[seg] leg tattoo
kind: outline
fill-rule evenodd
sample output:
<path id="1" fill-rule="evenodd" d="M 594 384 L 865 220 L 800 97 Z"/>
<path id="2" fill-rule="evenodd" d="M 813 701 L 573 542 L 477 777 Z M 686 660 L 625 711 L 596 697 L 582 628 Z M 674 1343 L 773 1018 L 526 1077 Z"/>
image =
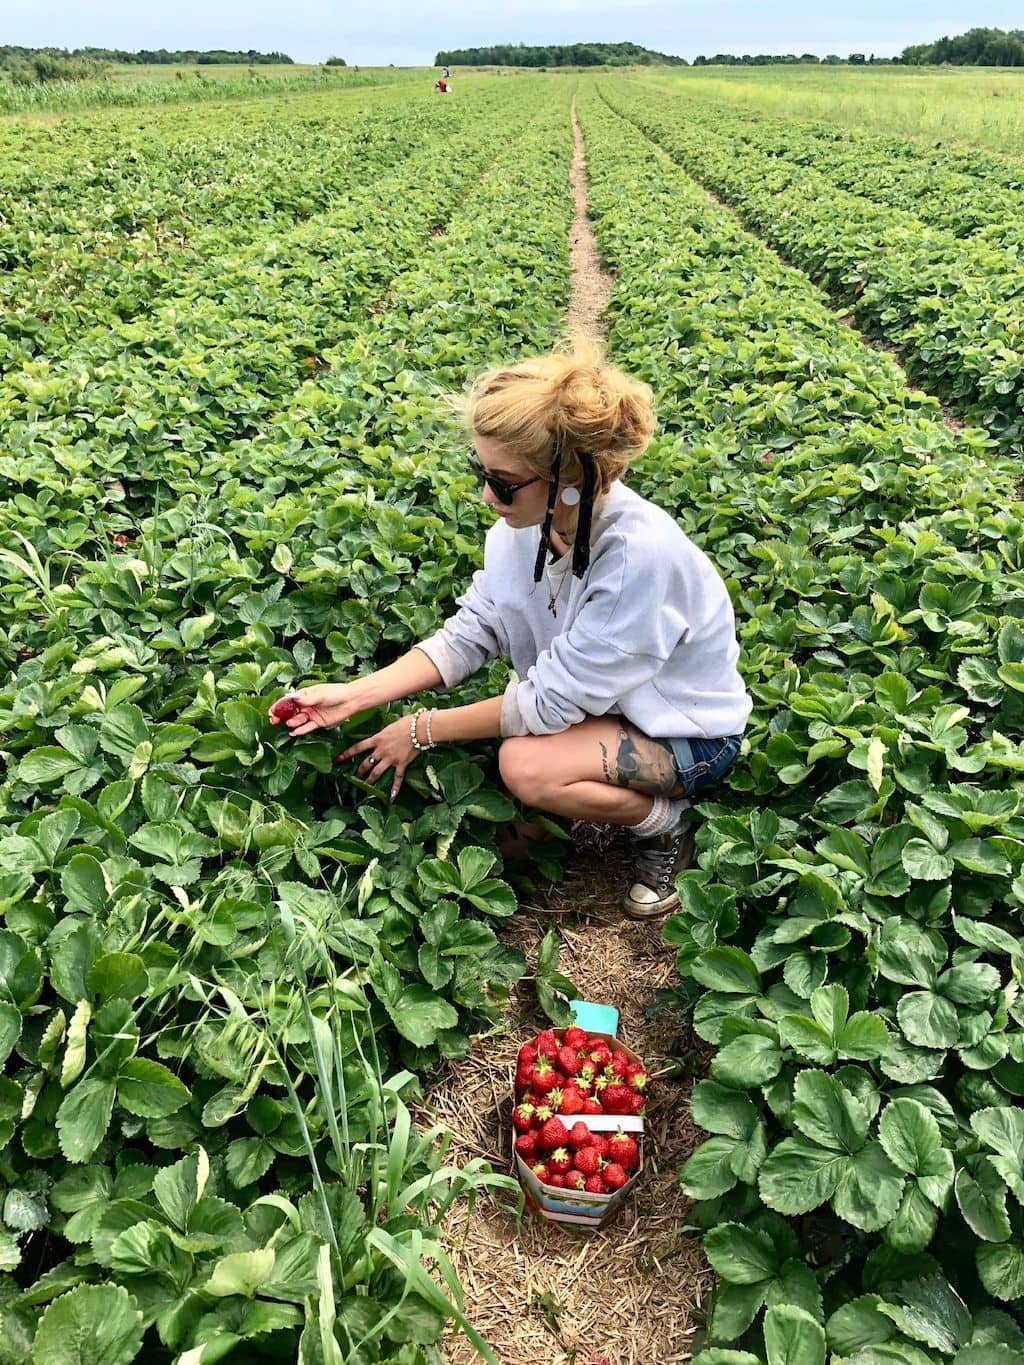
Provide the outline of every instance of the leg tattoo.
<path id="1" fill-rule="evenodd" d="M 681 791 L 672 750 L 667 743 L 649 738 L 631 724 L 619 726 L 616 758 L 610 763 L 606 746 L 602 742 L 602 767 L 605 781 L 654 795 L 677 796 Z"/>

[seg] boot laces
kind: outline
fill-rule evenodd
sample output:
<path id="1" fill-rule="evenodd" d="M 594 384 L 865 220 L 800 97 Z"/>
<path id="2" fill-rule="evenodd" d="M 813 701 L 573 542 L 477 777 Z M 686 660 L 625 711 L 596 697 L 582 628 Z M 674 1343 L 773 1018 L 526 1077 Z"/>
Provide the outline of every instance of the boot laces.
<path id="1" fill-rule="evenodd" d="M 681 845 L 687 831 L 685 827 L 681 827 L 678 831 L 649 840 L 638 841 L 635 856 L 635 868 L 636 878 L 641 884 L 660 891 L 667 890 L 672 880 Z"/>

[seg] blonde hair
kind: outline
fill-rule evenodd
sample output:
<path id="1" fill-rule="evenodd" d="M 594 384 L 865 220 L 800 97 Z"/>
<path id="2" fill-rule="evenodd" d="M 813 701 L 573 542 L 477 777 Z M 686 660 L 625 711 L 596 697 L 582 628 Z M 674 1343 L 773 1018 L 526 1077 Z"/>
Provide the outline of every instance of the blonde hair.
<path id="1" fill-rule="evenodd" d="M 560 480 L 564 486 L 582 482 L 581 452 L 593 457 L 596 497 L 605 494 L 613 481 L 623 476 L 630 461 L 648 446 L 655 424 L 651 387 L 605 361 L 604 347 L 587 337 L 574 336 L 547 355 L 526 359 L 490 371 L 479 377 L 458 407 L 470 436 L 496 440 L 511 456 L 535 474 L 549 479 L 557 442 L 562 452 Z"/>

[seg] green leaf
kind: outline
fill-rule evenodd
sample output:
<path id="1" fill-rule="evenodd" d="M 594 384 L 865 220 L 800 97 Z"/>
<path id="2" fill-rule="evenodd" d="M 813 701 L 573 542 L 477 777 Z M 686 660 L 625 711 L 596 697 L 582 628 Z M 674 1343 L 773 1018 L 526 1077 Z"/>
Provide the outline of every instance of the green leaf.
<path id="1" fill-rule="evenodd" d="M 907 873 L 915 880 L 935 881 L 948 879 L 952 874 L 954 865 L 952 857 L 935 849 L 930 843 L 922 839 L 913 839 L 906 844 L 902 852 L 902 862 Z"/>
<path id="2" fill-rule="evenodd" d="M 860 1349 L 888 1341 L 895 1335 L 895 1328 L 891 1320 L 878 1310 L 882 1301 L 877 1295 L 868 1294 L 852 1300 L 838 1308 L 829 1318 L 826 1325 L 829 1347 L 839 1356 L 852 1356 Z"/>
<path id="3" fill-rule="evenodd" d="M 833 1063 L 839 1056 L 831 1034 L 825 1027 L 816 1021 L 805 1016 L 793 1015 L 785 1015 L 779 1021 L 778 1027 L 782 1039 L 803 1057 L 810 1061 L 825 1065 Z"/>
<path id="4" fill-rule="evenodd" d="M 94 915 L 100 914 L 106 907 L 109 895 L 100 864 L 92 855 L 77 854 L 62 868 L 60 880 L 61 888 L 71 911 L 81 910 Z"/>
<path id="5" fill-rule="evenodd" d="M 143 960 L 136 953 L 114 952 L 101 955 L 93 963 L 86 978 L 90 991 L 104 1000 L 114 998 L 133 999 L 148 992 L 149 980 Z"/>
<path id="6" fill-rule="evenodd" d="M 916 1175 L 932 1175 L 936 1173 L 937 1154 L 943 1150 L 939 1127 L 933 1115 L 923 1105 L 912 1099 L 896 1098 L 887 1105 L 880 1118 L 878 1134 L 882 1147 L 895 1166 L 906 1173 Z"/>
<path id="7" fill-rule="evenodd" d="M 901 1201 L 904 1179 L 877 1143 L 870 1142 L 846 1160 L 837 1183 L 833 1201 L 836 1212 L 848 1222 L 864 1231 L 875 1231 L 885 1226 L 895 1215 Z"/>
<path id="8" fill-rule="evenodd" d="M 793 1305 L 782 1305 L 768 1309 L 765 1315 L 764 1336 L 768 1365 L 825 1365 L 826 1353 L 825 1334 L 821 1325 L 806 1311 Z"/>
<path id="9" fill-rule="evenodd" d="M 970 1171 L 966 1168 L 958 1169 L 955 1179 L 955 1195 L 964 1219 L 979 1238 L 991 1242 L 1004 1242 L 1011 1236 L 1011 1227 L 1006 1208 L 1006 1184 L 988 1158 L 981 1157 Z"/>
<path id="10" fill-rule="evenodd" d="M 697 981 L 710 989 L 724 992 L 759 995 L 762 989 L 761 975 L 750 956 L 738 948 L 727 945 L 720 945 L 705 951 L 689 967 L 690 975 Z"/>
<path id="11" fill-rule="evenodd" d="M 959 1039 L 960 1027 L 956 1008 L 950 1001 L 930 991 L 918 991 L 904 995 L 897 1004 L 897 1018 L 901 1029 L 909 1042 L 919 1047 L 939 1049 L 953 1047 Z"/>
<path id="12" fill-rule="evenodd" d="M 458 1022 L 458 1013 L 452 1004 L 425 986 L 413 984 L 406 987 L 394 1001 L 384 999 L 383 1003 L 399 1033 L 417 1046 L 428 1047 L 435 1042 L 439 1031 L 455 1027 Z"/>
<path id="13" fill-rule="evenodd" d="M 124 1063 L 117 1081 L 118 1100 L 129 1112 L 145 1118 L 163 1118 L 181 1108 L 190 1098 L 189 1091 L 168 1068 L 159 1063 L 143 1058 L 134 1058 Z"/>
<path id="14" fill-rule="evenodd" d="M 240 1295 L 251 1298 L 272 1278 L 275 1260 L 275 1251 L 269 1247 L 260 1250 L 231 1253 L 218 1260 L 209 1279 L 203 1287 L 204 1293 L 217 1297 Z"/>
<path id="15" fill-rule="evenodd" d="M 684 1192 L 695 1200 L 710 1200 L 718 1197 L 735 1187 L 738 1178 L 732 1168 L 732 1158 L 737 1146 L 735 1139 L 717 1135 L 702 1143 L 685 1162 L 680 1173 L 679 1182 Z"/>
<path id="16" fill-rule="evenodd" d="M 21 1011 L 14 1004 L 4 1001 L 0 1001 L 0 1064 L 4 1063 L 13 1050 L 20 1037 L 22 1028 L 22 1018 Z"/>
<path id="17" fill-rule="evenodd" d="M 971 1318 L 963 1301 L 943 1277 L 937 1274 L 906 1282 L 900 1286 L 901 1305 L 886 1302 L 880 1306 L 880 1311 L 892 1319 L 901 1332 L 913 1340 L 949 1355 L 970 1339 L 972 1328 Z"/>
<path id="18" fill-rule="evenodd" d="M 79 1082 L 64 1098 L 57 1112 L 56 1123 L 61 1149 L 68 1160 L 77 1163 L 88 1161 L 105 1135 L 111 1116 L 115 1095 L 114 1083 L 105 1080 L 88 1078 Z"/>
<path id="19" fill-rule="evenodd" d="M 768 1155 L 760 1170 L 758 1185 L 764 1203 L 781 1213 L 792 1214 L 808 1212 L 827 1202 L 832 1196 L 839 1181 L 846 1157 L 837 1152 L 826 1149 L 800 1135 L 781 1141 Z"/>
<path id="20" fill-rule="evenodd" d="M 18 766 L 18 779 L 31 785 L 36 785 L 57 781 L 80 768 L 79 760 L 65 750 L 54 746 L 45 746 L 33 750 L 22 759 Z"/>
<path id="21" fill-rule="evenodd" d="M 745 1034 L 729 1043 L 718 1052 L 711 1063 L 711 1074 L 723 1084 L 741 1089 L 764 1084 L 778 1074 L 781 1064 L 781 1054 L 778 1044 L 772 1039 L 756 1034 Z"/>
<path id="22" fill-rule="evenodd" d="M 883 1234 L 888 1244 L 897 1250 L 909 1254 L 922 1251 L 932 1241 L 938 1222 L 938 1209 L 926 1197 L 917 1181 L 911 1180 L 905 1186 L 900 1204 L 895 1215 L 885 1228 Z"/>
<path id="23" fill-rule="evenodd" d="M 866 1140 L 870 1119 L 868 1109 L 832 1076 L 820 1071 L 802 1071 L 796 1077 L 791 1118 L 794 1125 L 802 1133 L 820 1146 L 849 1153 L 859 1150 Z"/>
<path id="24" fill-rule="evenodd" d="M 724 1223 L 710 1230 L 704 1237 L 704 1250 L 712 1266 L 721 1278 L 733 1284 L 744 1285 L 758 1284 L 775 1276 L 779 1266 L 779 1257 L 773 1244 L 768 1236 L 736 1223 Z"/>
<path id="25" fill-rule="evenodd" d="M 136 1308 L 135 1301 L 123 1287 L 106 1284 L 78 1286 L 51 1303 L 42 1314 L 32 1345 L 33 1365 L 125 1365 L 134 1360 L 141 1346 L 143 1331 L 143 1314 Z"/>
<path id="26" fill-rule="evenodd" d="M 691 1110 L 694 1121 L 709 1132 L 723 1134 L 738 1140 L 743 1140 L 749 1137 L 756 1124 L 756 1111 L 750 1099 L 743 1093 L 710 1080 L 701 1080 L 694 1088 L 690 1096 Z"/>
<path id="27" fill-rule="evenodd" d="M 984 1286 L 994 1297 L 1004 1301 L 1012 1301 L 1024 1297 L 1024 1242 L 1015 1239 L 998 1244 L 982 1243 L 976 1249 L 977 1270 Z"/>

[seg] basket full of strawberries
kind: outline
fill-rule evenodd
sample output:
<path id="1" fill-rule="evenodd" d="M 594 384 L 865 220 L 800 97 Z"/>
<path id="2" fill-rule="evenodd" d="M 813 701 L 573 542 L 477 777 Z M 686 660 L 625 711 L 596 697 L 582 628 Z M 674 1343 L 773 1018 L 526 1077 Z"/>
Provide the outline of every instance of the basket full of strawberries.
<path id="1" fill-rule="evenodd" d="M 641 1172 L 645 1109 L 650 1074 L 639 1058 L 610 1033 L 589 1030 L 576 1025 L 564 1030 L 546 1029 L 519 1050 L 512 1117 L 516 1167 L 530 1207 L 545 1219 L 596 1228 L 615 1214 Z"/>

